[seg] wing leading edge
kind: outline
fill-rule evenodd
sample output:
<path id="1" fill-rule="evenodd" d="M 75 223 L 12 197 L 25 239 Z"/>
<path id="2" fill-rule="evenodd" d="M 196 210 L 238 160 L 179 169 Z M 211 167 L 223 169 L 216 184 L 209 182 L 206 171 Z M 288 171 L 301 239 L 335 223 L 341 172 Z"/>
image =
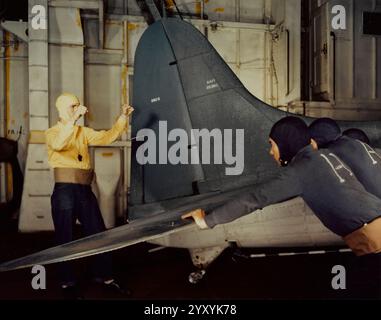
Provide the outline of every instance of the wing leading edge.
<path id="1" fill-rule="evenodd" d="M 194 227 L 193 223 L 181 219 L 182 214 L 200 207 L 210 209 L 219 205 L 235 196 L 239 193 L 244 192 L 248 187 L 243 189 L 222 193 L 193 197 L 184 200 L 185 205 L 162 212 L 150 217 L 137 220 L 131 223 L 71 242 L 35 253 L 24 257 L 0 264 L 0 272 L 8 271 L 30 267 L 36 265 L 44 265 L 82 258 L 94 255 L 108 252 L 120 249 L 131 245 L 156 239 Z"/>

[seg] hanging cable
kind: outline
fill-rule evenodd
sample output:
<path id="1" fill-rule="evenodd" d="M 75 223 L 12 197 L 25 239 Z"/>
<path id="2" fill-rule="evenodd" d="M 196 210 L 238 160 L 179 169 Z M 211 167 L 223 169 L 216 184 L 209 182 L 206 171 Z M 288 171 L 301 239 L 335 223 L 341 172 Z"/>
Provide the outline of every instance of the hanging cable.
<path id="1" fill-rule="evenodd" d="M 175 6 L 176 10 L 178 13 L 181 19 L 182 21 L 183 19 L 183 17 L 179 9 L 178 8 L 178 7 L 175 0 L 172 0 Z"/>

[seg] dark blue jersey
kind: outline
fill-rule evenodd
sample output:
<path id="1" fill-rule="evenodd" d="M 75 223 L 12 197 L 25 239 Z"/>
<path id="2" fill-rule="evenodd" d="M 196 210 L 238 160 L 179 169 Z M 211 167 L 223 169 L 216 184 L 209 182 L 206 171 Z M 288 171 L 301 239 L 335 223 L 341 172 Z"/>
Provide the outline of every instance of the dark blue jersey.
<path id="1" fill-rule="evenodd" d="M 252 190 L 217 208 L 205 217 L 209 227 L 229 222 L 258 209 L 299 196 L 305 201 L 325 226 L 333 232 L 341 236 L 345 236 L 373 220 L 381 216 L 381 200 L 366 190 L 350 169 L 338 156 L 328 150 L 314 151 L 310 145 L 300 151 L 294 158 L 288 167 L 284 168 L 280 174 L 269 182 L 254 186 Z"/>
<path id="2" fill-rule="evenodd" d="M 340 138 L 328 145 L 328 149 L 335 154 L 346 163 L 358 179 L 363 185 L 367 191 L 375 195 L 381 199 L 381 155 L 379 151 L 360 141 L 344 136 L 340 137 Z"/>

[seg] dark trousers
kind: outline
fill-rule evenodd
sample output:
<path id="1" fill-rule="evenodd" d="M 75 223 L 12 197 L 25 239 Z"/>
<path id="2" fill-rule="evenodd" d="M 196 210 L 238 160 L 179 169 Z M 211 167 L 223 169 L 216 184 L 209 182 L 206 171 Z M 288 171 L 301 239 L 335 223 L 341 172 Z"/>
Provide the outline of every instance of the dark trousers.
<path id="1" fill-rule="evenodd" d="M 95 196 L 92 191 L 90 186 L 70 183 L 56 183 L 51 198 L 52 215 L 55 229 L 56 243 L 60 245 L 74 240 L 73 235 L 75 225 L 77 218 L 81 224 L 84 236 L 88 236 L 105 230 L 105 225 Z M 92 267 L 93 277 L 102 279 L 111 278 L 111 256 L 107 254 L 96 255 L 93 259 Z M 72 266 L 69 262 L 64 262 L 59 264 L 60 272 L 60 277 L 63 284 L 75 284 L 76 281 Z"/>

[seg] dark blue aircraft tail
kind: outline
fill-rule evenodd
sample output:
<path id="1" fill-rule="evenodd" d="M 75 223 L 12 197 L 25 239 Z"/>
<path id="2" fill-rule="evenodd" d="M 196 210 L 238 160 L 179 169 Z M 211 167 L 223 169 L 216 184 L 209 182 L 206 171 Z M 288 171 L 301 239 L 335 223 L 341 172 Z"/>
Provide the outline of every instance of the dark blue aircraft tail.
<path id="1" fill-rule="evenodd" d="M 140 165 L 135 158 L 137 148 L 142 144 L 137 141 L 133 144 L 131 199 L 133 205 L 156 202 L 205 192 L 218 189 L 226 180 L 233 181 L 248 175 L 255 176 L 267 170 L 274 170 L 275 166 L 269 161 L 263 161 L 267 156 L 267 146 L 259 141 L 267 140 L 266 135 L 273 122 L 282 117 L 283 113 L 269 107 L 248 93 L 239 80 L 203 35 L 191 25 L 179 19 L 170 18 L 160 20 L 150 26 L 141 39 L 137 48 L 134 72 L 134 82 L 133 105 L 136 110 L 132 124 L 132 135 L 137 136 L 140 129 L 151 128 L 159 137 L 159 121 L 167 121 L 168 131 L 178 128 L 184 129 L 190 138 L 192 129 L 205 129 L 212 130 L 218 127 L 223 133 L 223 129 L 231 129 L 234 135 L 236 129 L 244 129 L 245 138 L 244 171 L 239 177 L 225 176 L 227 164 L 183 164 L 175 165 L 152 164 Z M 177 142 L 168 142 L 166 152 Z M 214 141 L 211 141 L 211 150 L 214 150 Z M 159 148 L 157 144 L 157 160 L 159 157 Z M 199 159 L 203 158 L 199 148 Z M 215 162 L 211 153 L 211 163 Z"/>

